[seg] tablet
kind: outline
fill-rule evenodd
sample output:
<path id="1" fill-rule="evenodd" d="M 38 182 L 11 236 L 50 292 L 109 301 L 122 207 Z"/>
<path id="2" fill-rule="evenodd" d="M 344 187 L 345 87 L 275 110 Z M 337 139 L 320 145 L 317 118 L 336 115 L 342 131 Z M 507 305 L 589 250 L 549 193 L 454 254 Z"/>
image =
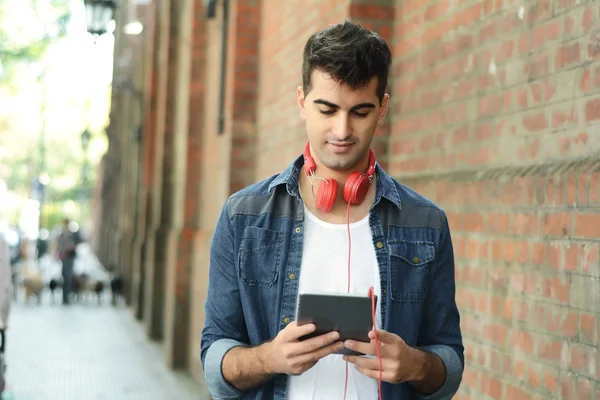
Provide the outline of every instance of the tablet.
<path id="1" fill-rule="evenodd" d="M 340 341 L 351 340 L 366 342 L 370 341 L 368 334 L 373 327 L 372 314 L 372 302 L 371 297 L 346 294 L 299 294 L 299 303 L 297 319 L 297 325 L 312 323 L 316 326 L 316 331 L 299 339 L 303 340 L 333 331 L 340 332 Z M 334 354 L 357 355 L 363 355 L 350 349 L 344 348 Z M 375 296 L 375 304 L 377 304 L 377 296 Z"/>

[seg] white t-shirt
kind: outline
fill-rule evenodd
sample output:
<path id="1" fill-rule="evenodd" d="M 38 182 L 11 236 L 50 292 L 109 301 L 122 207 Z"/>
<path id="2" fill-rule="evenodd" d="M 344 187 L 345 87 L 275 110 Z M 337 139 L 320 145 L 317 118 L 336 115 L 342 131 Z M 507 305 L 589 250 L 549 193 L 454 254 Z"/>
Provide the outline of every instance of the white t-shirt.
<path id="1" fill-rule="evenodd" d="M 304 235 L 304 243 L 299 285 L 299 293 L 348 293 L 348 228 L 346 224 L 331 224 L 318 219 L 305 206 Z M 287 400 L 321 399 L 326 400 L 343 398 L 346 370 L 346 364 L 341 355 L 332 354 L 322 359 L 312 368 L 301 375 L 288 377 Z M 372 239 L 368 216 L 350 225 L 352 245 L 351 250 L 350 293 L 367 296 L 371 286 L 379 301 L 376 308 L 376 327 L 381 330 L 381 318 L 379 300 L 381 296 L 379 271 Z M 378 398 L 378 381 L 360 374 L 352 364 L 348 364 L 348 377 L 347 400 L 373 400 Z"/>

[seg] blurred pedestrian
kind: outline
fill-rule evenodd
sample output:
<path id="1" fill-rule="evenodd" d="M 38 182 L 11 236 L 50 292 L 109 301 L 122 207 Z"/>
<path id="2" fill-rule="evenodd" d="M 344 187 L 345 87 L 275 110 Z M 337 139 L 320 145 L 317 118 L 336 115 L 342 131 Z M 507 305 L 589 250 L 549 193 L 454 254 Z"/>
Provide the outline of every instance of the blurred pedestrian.
<path id="1" fill-rule="evenodd" d="M 79 236 L 76 232 L 72 232 L 69 227 L 71 221 L 67 218 L 64 218 L 63 223 L 63 228 L 57 239 L 57 257 L 62 263 L 63 291 L 63 305 L 68 305 L 70 294 L 73 289 L 74 271 L 74 264 L 76 253 L 76 247 L 80 241 Z"/>
<path id="2" fill-rule="evenodd" d="M 5 364 L 4 360 L 5 342 L 5 330 L 8 324 L 8 318 L 12 301 L 13 286 L 11 272 L 11 259 L 9 246 L 2 233 L 0 233 L 0 335 L 1 339 L 0 350 L 0 396 L 2 395 L 5 385 Z"/>

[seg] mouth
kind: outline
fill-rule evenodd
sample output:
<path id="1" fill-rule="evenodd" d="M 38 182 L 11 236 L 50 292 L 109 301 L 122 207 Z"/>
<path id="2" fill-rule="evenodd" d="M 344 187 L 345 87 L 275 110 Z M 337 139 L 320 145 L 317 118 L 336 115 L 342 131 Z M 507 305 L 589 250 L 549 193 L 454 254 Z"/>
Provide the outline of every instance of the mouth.
<path id="1" fill-rule="evenodd" d="M 353 145 L 353 143 L 334 143 L 328 142 L 329 147 L 331 148 L 334 153 L 344 153 L 349 152 Z"/>

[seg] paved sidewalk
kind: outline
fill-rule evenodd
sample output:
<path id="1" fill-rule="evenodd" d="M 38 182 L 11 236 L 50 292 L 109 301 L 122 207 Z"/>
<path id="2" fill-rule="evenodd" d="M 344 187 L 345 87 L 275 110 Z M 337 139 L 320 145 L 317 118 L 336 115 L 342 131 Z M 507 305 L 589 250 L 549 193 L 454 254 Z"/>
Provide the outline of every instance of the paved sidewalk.
<path id="1" fill-rule="evenodd" d="M 38 305 L 32 298 L 28 304 L 22 304 L 23 295 L 17 303 L 13 303 L 7 335 L 7 380 L 9 391 L 13 393 L 15 400 L 180 400 L 201 399 L 201 388 L 185 374 L 172 372 L 165 367 L 159 346 L 147 340 L 141 325 L 123 308 L 112 308 L 106 300 L 100 307 L 95 301 L 63 307 L 57 293 L 55 304 L 51 304 L 47 292 L 42 305 Z"/>

